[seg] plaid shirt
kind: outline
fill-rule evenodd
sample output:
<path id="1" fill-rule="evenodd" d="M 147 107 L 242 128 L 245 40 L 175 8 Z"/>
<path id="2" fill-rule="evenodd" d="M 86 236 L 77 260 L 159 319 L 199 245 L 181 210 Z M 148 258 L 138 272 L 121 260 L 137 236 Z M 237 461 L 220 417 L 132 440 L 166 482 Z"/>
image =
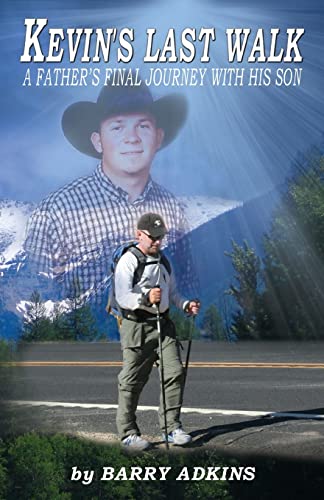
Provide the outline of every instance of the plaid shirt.
<path id="1" fill-rule="evenodd" d="M 36 275 L 50 279 L 55 289 L 56 298 L 62 299 L 75 296 L 77 283 L 78 293 L 84 294 L 84 300 L 93 299 L 97 302 L 104 295 L 109 284 L 110 266 L 112 253 L 120 244 L 133 239 L 138 219 L 145 212 L 155 212 L 161 214 L 164 219 L 169 231 L 164 243 L 170 256 L 175 259 L 179 289 L 187 292 L 192 289 L 193 277 L 193 270 L 189 238 L 184 236 L 187 232 L 186 220 L 181 206 L 175 197 L 168 191 L 150 178 L 142 194 L 132 204 L 128 200 L 128 193 L 113 184 L 105 174 L 100 164 L 92 175 L 80 178 L 47 197 L 39 206 L 29 220 L 24 248 L 27 256 L 27 262 L 36 269 Z"/>

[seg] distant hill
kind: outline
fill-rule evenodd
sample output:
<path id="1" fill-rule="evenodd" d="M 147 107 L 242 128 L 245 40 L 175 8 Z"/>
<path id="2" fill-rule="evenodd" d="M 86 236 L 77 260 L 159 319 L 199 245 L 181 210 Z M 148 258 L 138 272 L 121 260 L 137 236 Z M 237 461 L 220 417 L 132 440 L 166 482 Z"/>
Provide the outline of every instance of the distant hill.
<path id="1" fill-rule="evenodd" d="M 279 191 L 273 191 L 247 202 L 243 205 L 225 213 L 199 227 L 191 233 L 191 237 L 195 260 L 200 280 L 202 301 L 206 304 L 217 302 L 219 298 L 228 287 L 233 279 L 233 268 L 231 264 L 231 259 L 223 254 L 232 250 L 231 239 L 240 244 L 246 239 L 248 244 L 256 250 L 258 254 L 262 256 L 262 240 L 265 233 L 269 230 L 274 208 L 279 200 Z"/>

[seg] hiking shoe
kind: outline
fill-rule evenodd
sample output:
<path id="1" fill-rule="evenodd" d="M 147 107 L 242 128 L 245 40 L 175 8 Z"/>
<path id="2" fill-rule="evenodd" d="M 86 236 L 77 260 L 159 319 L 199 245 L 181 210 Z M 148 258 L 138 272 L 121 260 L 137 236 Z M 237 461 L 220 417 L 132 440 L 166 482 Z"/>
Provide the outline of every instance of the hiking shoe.
<path id="1" fill-rule="evenodd" d="M 133 434 L 128 436 L 122 440 L 122 446 L 127 447 L 138 450 L 142 450 L 146 449 L 150 447 L 150 443 L 136 434 Z"/>
<path id="2" fill-rule="evenodd" d="M 182 446 L 192 441 L 192 437 L 188 434 L 181 428 L 178 428 L 168 434 L 168 442 L 175 445 Z M 166 441 L 166 437 L 164 433 L 163 436 L 164 441 Z"/>

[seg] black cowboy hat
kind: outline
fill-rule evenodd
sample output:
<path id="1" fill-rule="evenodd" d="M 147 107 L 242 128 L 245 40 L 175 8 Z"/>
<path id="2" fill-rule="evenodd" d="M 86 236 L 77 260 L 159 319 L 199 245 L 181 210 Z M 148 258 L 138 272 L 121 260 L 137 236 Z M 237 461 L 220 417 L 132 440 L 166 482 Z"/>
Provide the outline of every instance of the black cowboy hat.
<path id="1" fill-rule="evenodd" d="M 104 86 L 99 95 L 96 103 L 87 101 L 76 102 L 68 107 L 65 111 L 62 118 L 62 127 L 64 135 L 68 140 L 76 149 L 85 154 L 97 158 L 101 158 L 101 154 L 96 151 L 90 139 L 92 133 L 99 130 L 100 123 L 108 117 L 118 114 L 125 114 L 134 112 L 146 112 L 152 114 L 156 120 L 157 127 L 164 129 L 164 138 L 161 147 L 162 148 L 172 142 L 185 122 L 187 115 L 187 101 L 184 96 L 174 93 L 163 97 L 154 101 L 149 88 L 142 80 L 140 86 Z"/>

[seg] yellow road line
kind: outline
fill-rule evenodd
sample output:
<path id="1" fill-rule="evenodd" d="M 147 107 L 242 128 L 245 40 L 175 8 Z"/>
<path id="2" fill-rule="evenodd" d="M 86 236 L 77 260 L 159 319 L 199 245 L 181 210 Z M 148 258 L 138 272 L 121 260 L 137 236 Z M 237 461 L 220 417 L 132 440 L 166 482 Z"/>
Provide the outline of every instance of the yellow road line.
<path id="1" fill-rule="evenodd" d="M 189 368 L 272 368 L 295 369 L 324 369 L 324 363 L 312 363 L 272 362 L 274 363 L 268 362 L 193 362 L 189 363 Z M 13 361 L 11 362 L 1 362 L 0 366 L 7 367 L 58 367 L 62 366 L 81 367 L 122 367 L 122 361 Z"/>

